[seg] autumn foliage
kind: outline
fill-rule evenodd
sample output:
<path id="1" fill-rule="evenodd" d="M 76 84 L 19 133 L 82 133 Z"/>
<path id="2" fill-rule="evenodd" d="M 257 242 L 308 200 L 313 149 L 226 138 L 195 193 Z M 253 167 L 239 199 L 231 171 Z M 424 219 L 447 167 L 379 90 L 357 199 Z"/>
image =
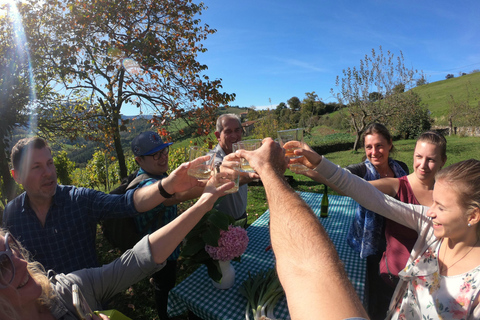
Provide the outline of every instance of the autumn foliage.
<path id="1" fill-rule="evenodd" d="M 119 133 L 122 127 L 120 110 L 127 105 L 136 106 L 139 113 L 156 114 L 154 125 L 181 117 L 197 129 L 197 134 L 207 134 L 212 126 L 215 108 L 233 100 L 235 95 L 221 92 L 221 79 L 211 80 L 206 74 L 207 66 L 197 62 L 197 55 L 207 50 L 201 42 L 216 31 L 207 25 L 202 25 L 199 17 L 205 8 L 203 4 L 195 4 L 189 0 L 41 0 L 29 0 L 19 5 L 19 11 L 23 21 L 29 47 L 39 79 L 46 80 L 64 96 L 69 105 L 77 105 L 80 99 L 82 107 L 72 112 L 78 120 L 77 125 L 87 129 L 85 135 L 86 139 L 100 139 L 115 149 L 123 176 L 127 174 Z M 168 132 L 161 130 L 162 134 L 168 136 Z"/>

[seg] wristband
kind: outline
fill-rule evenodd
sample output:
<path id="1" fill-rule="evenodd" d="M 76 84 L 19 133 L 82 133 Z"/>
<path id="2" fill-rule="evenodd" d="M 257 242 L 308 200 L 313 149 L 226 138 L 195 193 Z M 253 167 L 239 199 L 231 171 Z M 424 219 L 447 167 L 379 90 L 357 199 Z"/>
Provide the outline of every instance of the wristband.
<path id="1" fill-rule="evenodd" d="M 173 194 L 169 194 L 163 187 L 161 181 L 162 181 L 161 179 L 158 183 L 158 188 L 160 195 L 167 199 L 171 198 L 175 195 Z"/>

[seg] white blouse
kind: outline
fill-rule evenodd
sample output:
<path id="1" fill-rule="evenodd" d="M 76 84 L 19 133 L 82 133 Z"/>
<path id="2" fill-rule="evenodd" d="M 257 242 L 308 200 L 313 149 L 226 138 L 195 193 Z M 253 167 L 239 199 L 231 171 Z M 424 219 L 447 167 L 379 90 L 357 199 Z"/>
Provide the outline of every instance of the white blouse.
<path id="1" fill-rule="evenodd" d="M 417 319 L 421 320 L 432 319 L 480 319 L 480 304 L 473 310 L 471 303 L 479 294 L 480 286 L 480 266 L 461 275 L 451 276 L 441 276 L 438 267 L 438 250 L 442 242 L 434 236 L 431 219 L 426 216 L 429 207 L 404 203 L 384 194 L 369 183 L 324 158 L 315 170 L 362 206 L 387 218 L 406 226 L 418 232 L 418 238 L 413 248 L 405 269 L 399 273 L 400 280 L 393 295 L 387 319 Z"/>

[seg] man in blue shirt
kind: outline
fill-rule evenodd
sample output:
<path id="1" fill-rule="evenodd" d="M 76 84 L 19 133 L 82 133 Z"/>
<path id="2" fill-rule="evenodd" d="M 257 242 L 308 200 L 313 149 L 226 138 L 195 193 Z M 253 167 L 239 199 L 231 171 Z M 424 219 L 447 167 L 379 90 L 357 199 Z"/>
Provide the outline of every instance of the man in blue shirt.
<path id="1" fill-rule="evenodd" d="M 172 194 L 184 191 L 202 183 L 182 172 L 181 177 L 174 181 L 172 176 L 146 187 L 129 191 L 123 195 L 111 195 L 90 189 L 71 186 L 57 185 L 57 176 L 50 148 L 44 139 L 37 137 L 21 139 L 12 149 L 11 158 L 13 166 L 12 174 L 16 181 L 23 186 L 25 192 L 7 204 L 4 211 L 3 224 L 31 253 L 34 259 L 42 263 L 47 270 L 52 269 L 59 273 L 68 273 L 79 269 L 99 266 L 95 249 L 96 223 L 105 218 L 133 216 L 140 212 L 145 212 L 157 206 Z"/>
<path id="2" fill-rule="evenodd" d="M 159 135 L 154 132 L 148 131 L 140 134 L 132 140 L 131 147 L 137 163 L 140 167 L 136 177 L 146 173 L 149 177 L 139 183 L 138 188 L 146 187 L 168 177 L 167 172 L 169 168 L 168 162 L 169 150 L 169 146 L 173 143 L 164 143 Z M 172 221 L 177 217 L 177 204 L 183 201 L 199 197 L 203 193 L 203 188 L 197 187 L 182 193 L 178 193 L 167 199 L 161 204 L 149 211 L 138 215 L 134 217 L 137 231 L 143 235 L 152 233 Z M 175 286 L 177 261 L 181 250 L 178 246 L 173 253 L 168 257 L 166 266 L 152 276 L 152 283 L 155 288 L 155 298 L 159 320 L 169 320 L 167 312 L 168 292 Z"/>

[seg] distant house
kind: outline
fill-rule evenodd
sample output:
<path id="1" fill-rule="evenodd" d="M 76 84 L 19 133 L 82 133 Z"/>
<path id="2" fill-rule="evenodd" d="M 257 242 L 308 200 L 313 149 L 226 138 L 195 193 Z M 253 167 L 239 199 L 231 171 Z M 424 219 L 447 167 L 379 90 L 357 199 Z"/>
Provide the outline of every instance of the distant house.
<path id="1" fill-rule="evenodd" d="M 247 122 L 243 122 L 242 125 L 245 135 L 248 136 L 252 133 L 252 131 L 254 128 L 254 126 L 257 121 L 245 121 Z"/>

